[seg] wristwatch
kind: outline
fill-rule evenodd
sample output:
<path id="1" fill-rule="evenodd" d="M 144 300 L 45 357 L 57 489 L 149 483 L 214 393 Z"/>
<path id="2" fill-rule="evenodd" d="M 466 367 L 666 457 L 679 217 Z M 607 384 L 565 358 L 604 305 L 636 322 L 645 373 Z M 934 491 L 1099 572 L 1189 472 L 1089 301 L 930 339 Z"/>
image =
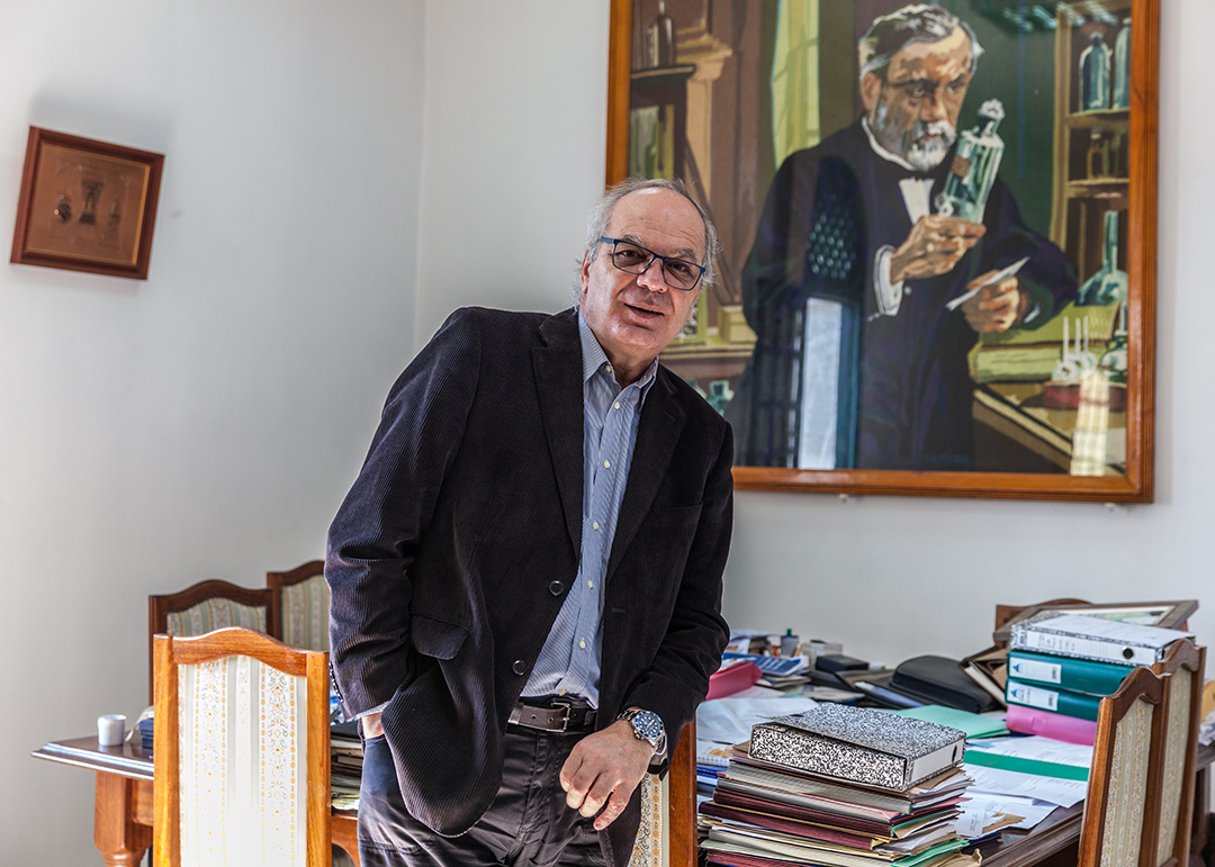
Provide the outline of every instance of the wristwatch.
<path id="1" fill-rule="evenodd" d="M 660 716 L 654 712 L 635 707 L 631 707 L 620 713 L 616 719 L 628 721 L 631 725 L 636 739 L 648 742 L 654 750 L 655 755 L 665 755 L 666 743 L 666 734 L 664 725 Z"/>

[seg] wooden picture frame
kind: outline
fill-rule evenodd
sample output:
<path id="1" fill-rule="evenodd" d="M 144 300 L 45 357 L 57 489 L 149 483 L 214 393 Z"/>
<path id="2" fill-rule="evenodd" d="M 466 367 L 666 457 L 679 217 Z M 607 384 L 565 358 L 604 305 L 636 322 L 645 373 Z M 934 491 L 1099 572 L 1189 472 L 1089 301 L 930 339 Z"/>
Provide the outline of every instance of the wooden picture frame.
<path id="1" fill-rule="evenodd" d="M 164 157 L 163 155 L 30 126 L 11 257 L 12 262 L 140 279 L 147 278 Z"/>
<path id="2" fill-rule="evenodd" d="M 1052 602 L 1013 609 L 1005 607 L 1005 614 L 1001 620 L 1001 611 L 997 611 L 998 626 L 993 633 L 993 640 L 1000 644 L 1010 641 L 1012 625 L 1045 612 L 1055 612 L 1061 614 L 1082 614 L 1130 623 L 1182 630 L 1188 619 L 1199 607 L 1198 599 L 1159 601 L 1098 603 L 1080 602 Z"/>
<path id="3" fill-rule="evenodd" d="M 663 362 L 695 385 L 735 425 L 735 483 L 742 490 L 1068 500 L 1147 503 L 1153 499 L 1159 0 L 1034 3 L 1035 14 L 1012 0 L 942 0 L 940 6 L 966 24 L 985 49 L 958 112 L 957 136 L 982 125 L 981 104 L 996 97 L 1007 107 L 999 181 L 1022 227 L 1061 257 L 1047 276 L 1015 275 L 1019 304 L 1012 327 L 966 344 L 958 322 L 938 313 L 923 330 L 911 321 L 897 370 L 949 369 L 945 387 L 922 381 L 906 391 L 886 388 L 900 402 L 897 411 L 871 405 L 886 373 L 865 366 L 899 344 L 883 342 L 899 315 L 880 312 L 878 232 L 866 221 L 886 218 L 891 196 L 866 211 L 862 181 L 838 195 L 858 198 L 862 232 L 822 221 L 821 198 L 797 211 L 797 168 L 786 201 L 771 193 L 788 158 L 869 122 L 857 41 L 879 17 L 911 5 L 904 0 L 843 0 L 839 2 L 715 3 L 700 0 L 611 0 L 606 180 L 609 185 L 629 176 L 679 177 L 713 215 L 723 242 L 715 261 L 719 284 L 702 291 L 694 319 L 663 355 Z M 903 280 L 918 295 L 902 295 L 905 312 L 954 278 L 950 299 L 1013 264 L 994 253 L 1003 243 L 990 213 L 985 257 L 932 280 Z M 765 259 L 758 254 L 768 207 L 790 226 L 781 267 L 799 270 L 799 287 L 762 292 Z M 842 293 L 811 288 L 812 253 L 832 255 L 843 244 L 864 275 Z M 842 309 L 831 352 L 817 356 L 808 323 L 817 292 Z M 827 369 L 826 448 L 806 450 L 814 416 L 803 397 L 821 369 Z M 884 423 L 907 441 L 960 431 L 969 442 L 932 452 L 916 442 L 883 450 Z M 936 216 L 945 177 L 970 166 L 955 159 L 957 144 L 933 170 L 926 214 Z M 1106 108 L 1080 109 L 1100 96 L 1099 63 L 1079 66 L 1097 36 L 1106 53 Z M 1105 290 L 1102 275 L 1123 275 L 1122 289 Z M 952 335 L 951 341 L 917 342 L 923 333 Z M 825 199 L 821 156 L 814 196 Z M 1043 284 L 1056 296 L 1043 304 L 1035 293 Z M 952 414 L 929 415 L 949 397 Z M 908 192 L 904 192 L 908 226 L 915 222 Z M 789 119 L 805 103 L 816 110 Z"/>

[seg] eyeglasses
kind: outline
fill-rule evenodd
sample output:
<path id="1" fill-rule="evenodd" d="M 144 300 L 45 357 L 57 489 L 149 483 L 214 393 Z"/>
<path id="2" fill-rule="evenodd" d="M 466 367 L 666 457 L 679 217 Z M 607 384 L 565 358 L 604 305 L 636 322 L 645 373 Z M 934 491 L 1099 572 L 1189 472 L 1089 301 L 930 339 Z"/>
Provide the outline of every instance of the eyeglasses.
<path id="1" fill-rule="evenodd" d="M 639 275 L 645 273 L 656 260 L 661 261 L 661 267 L 664 280 L 669 286 L 684 291 L 691 291 L 696 287 L 704 273 L 705 269 L 703 265 L 681 258 L 664 256 L 636 243 L 624 239 L 600 236 L 600 242 L 613 244 L 610 257 L 614 266 L 624 272 Z"/>

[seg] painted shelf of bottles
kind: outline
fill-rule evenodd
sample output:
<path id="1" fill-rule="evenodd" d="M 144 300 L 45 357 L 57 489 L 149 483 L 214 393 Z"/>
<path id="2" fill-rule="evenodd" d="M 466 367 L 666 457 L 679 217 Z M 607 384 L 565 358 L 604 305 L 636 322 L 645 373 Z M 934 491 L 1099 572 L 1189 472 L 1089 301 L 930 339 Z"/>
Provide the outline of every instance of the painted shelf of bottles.
<path id="1" fill-rule="evenodd" d="M 1126 212 L 1129 183 L 1130 21 L 1128 0 L 1100 2 L 1085 1 L 1057 6 L 1055 122 L 1055 177 L 1052 216 L 1052 239 L 1073 257 L 1082 281 L 1104 267 L 1108 230 L 1105 214 L 1110 211 Z M 1125 267 L 1125 236 L 1116 247 L 1123 257 L 1117 266 Z M 1125 219 L 1121 220 L 1120 232 L 1125 233 Z"/>

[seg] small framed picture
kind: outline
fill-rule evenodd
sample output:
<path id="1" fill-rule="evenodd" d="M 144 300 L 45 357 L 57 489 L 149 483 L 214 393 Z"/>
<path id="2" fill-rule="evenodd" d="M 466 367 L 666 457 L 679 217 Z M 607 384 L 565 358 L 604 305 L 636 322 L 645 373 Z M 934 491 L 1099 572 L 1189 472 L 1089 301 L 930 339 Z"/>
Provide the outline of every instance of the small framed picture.
<path id="1" fill-rule="evenodd" d="M 141 279 L 147 278 L 164 155 L 31 126 L 29 135 L 11 256 L 11 262 Z"/>
<path id="2" fill-rule="evenodd" d="M 1050 611 L 1062 614 L 1082 614 L 1121 622 L 1175 629 L 1183 629 L 1187 620 L 1198 608 L 1198 600 L 1170 600 L 1150 602 L 1093 603 L 1075 601 L 1063 601 L 1018 608 L 1007 607 L 1002 616 L 998 610 L 997 615 L 1000 624 L 992 635 L 997 642 L 1007 642 L 1011 637 L 1011 628 L 1013 624 L 1030 618 L 1042 612 Z"/>

